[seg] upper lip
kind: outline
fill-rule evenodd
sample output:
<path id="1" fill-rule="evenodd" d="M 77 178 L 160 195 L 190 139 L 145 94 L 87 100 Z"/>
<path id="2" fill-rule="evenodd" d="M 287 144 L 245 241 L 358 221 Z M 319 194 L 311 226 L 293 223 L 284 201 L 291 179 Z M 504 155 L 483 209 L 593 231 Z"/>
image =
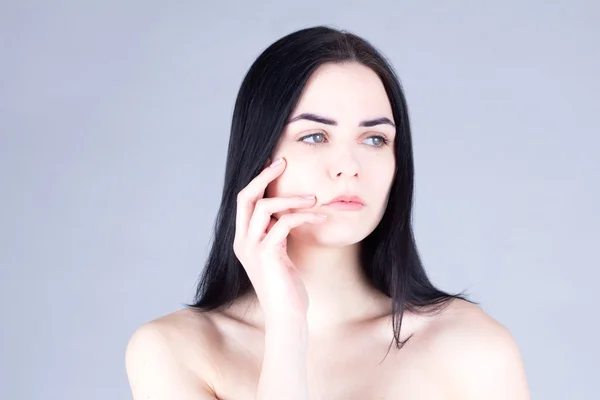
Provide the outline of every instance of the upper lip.
<path id="1" fill-rule="evenodd" d="M 356 195 L 343 195 L 335 197 L 326 203 L 324 204 L 328 204 L 341 201 L 348 202 L 355 202 L 364 205 L 364 202 L 362 198 Z"/>

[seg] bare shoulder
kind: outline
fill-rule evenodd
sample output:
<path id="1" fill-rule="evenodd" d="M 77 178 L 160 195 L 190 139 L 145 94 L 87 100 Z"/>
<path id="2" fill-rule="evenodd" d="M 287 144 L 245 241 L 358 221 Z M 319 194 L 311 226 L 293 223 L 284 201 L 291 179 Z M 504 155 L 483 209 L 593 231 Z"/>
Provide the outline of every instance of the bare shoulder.
<path id="1" fill-rule="evenodd" d="M 209 317 L 195 310 L 183 309 L 148 322 L 137 328 L 128 340 L 125 357 L 127 374 L 134 399 L 215 399 L 214 391 L 210 383 L 212 379 L 211 372 L 212 355 L 209 350 L 218 338 L 218 333 Z"/>
<path id="2" fill-rule="evenodd" d="M 524 367 L 520 351 L 514 338 L 508 329 L 485 312 L 481 307 L 462 300 L 454 300 L 438 319 L 426 330 L 427 340 L 437 358 L 437 365 L 443 369 L 442 373 L 448 380 L 451 392 L 461 399 L 469 399 L 526 400 L 530 398 Z"/>

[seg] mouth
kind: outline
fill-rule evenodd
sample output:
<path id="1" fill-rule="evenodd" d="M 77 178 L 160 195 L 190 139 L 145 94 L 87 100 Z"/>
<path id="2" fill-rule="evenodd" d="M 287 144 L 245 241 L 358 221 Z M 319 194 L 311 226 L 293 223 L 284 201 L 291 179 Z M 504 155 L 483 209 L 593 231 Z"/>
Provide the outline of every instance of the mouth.
<path id="1" fill-rule="evenodd" d="M 348 211 L 356 211 L 360 210 L 364 207 L 364 203 L 363 203 L 359 201 L 351 201 L 339 200 L 337 201 L 333 201 L 326 204 L 323 206 L 330 207 L 336 209 Z"/>
<path id="2" fill-rule="evenodd" d="M 324 205 L 330 205 L 335 203 L 339 203 L 351 205 L 359 205 L 364 206 L 365 204 L 364 200 L 360 197 L 356 195 L 342 195 L 334 198 Z"/>

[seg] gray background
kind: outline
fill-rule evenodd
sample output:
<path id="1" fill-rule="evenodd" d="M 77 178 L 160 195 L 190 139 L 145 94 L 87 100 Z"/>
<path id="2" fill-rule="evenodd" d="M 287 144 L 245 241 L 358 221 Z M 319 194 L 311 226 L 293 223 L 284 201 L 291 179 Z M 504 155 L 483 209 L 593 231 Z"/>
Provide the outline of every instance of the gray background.
<path id="1" fill-rule="evenodd" d="M 128 399 L 130 395 L 124 367 L 124 347 L 135 328 L 149 320 L 177 310 L 191 298 L 206 255 L 221 190 L 231 114 L 239 84 L 252 61 L 270 43 L 293 30 L 317 24 L 329 24 L 354 31 L 371 41 L 391 59 L 404 85 L 412 117 L 416 169 L 415 232 L 424 263 L 434 283 L 451 292 L 467 288 L 487 312 L 511 330 L 522 350 L 533 399 L 597 399 L 598 323 L 594 292 L 598 278 L 599 171 L 600 7 L 593 1 L 408 2 L 404 1 L 200 2 L 103 1 L 3 2 L 0 8 L 0 262 L 1 268 L 0 399 Z"/>

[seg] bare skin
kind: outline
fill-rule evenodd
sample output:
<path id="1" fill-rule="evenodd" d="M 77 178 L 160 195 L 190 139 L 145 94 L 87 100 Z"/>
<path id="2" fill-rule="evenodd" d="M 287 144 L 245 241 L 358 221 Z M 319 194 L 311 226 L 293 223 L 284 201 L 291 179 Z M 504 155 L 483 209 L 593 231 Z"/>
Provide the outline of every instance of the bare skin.
<path id="1" fill-rule="evenodd" d="M 400 351 L 393 347 L 383 362 L 391 340 L 391 328 L 389 314 L 309 338 L 308 373 L 311 400 L 394 399 L 474 399 L 478 398 L 495 399 L 529 399 L 528 390 L 521 360 L 513 339 L 505 328 L 486 314 L 481 308 L 461 300 L 454 300 L 442 313 L 432 316 L 404 315 L 401 339 L 414 335 Z M 193 399 L 254 400 L 260 372 L 265 339 L 260 310 L 249 297 L 238 301 L 227 311 L 206 313 L 190 309 L 184 309 L 149 322 L 136 332 L 139 346 L 152 353 L 159 343 L 168 346 L 170 356 L 162 359 L 163 372 L 178 371 L 177 378 L 165 379 L 166 390 L 180 390 L 172 397 L 163 398 Z M 490 386 L 489 379 L 474 381 L 482 368 L 499 382 Z M 496 355 L 481 351 L 498 348 L 501 362 L 496 362 Z M 382 309 L 390 306 L 384 296 L 379 299 Z M 506 365 L 511 367 L 511 376 L 504 377 Z M 159 335 L 165 340 L 157 340 L 150 335 Z M 150 399 L 164 399 L 158 396 Z"/>

